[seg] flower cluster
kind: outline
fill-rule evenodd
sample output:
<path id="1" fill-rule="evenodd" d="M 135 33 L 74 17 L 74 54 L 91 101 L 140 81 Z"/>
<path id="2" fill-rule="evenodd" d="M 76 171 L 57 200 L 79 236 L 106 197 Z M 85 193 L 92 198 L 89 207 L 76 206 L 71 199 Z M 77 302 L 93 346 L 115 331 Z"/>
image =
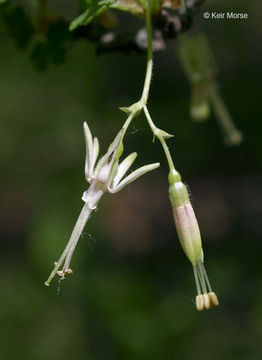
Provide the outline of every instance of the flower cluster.
<path id="1" fill-rule="evenodd" d="M 146 17 L 147 45 L 147 66 L 143 90 L 140 100 L 128 107 L 119 108 L 129 115 L 122 128 L 110 145 L 105 155 L 98 160 L 99 152 L 99 142 L 97 138 L 93 138 L 87 123 L 84 123 L 84 130 L 86 146 L 85 175 L 89 187 L 83 194 L 82 199 L 85 203 L 72 232 L 71 236 L 59 260 L 55 262 L 55 266 L 45 285 L 49 285 L 54 276 L 58 275 L 61 279 L 72 273 L 70 266 L 71 259 L 81 234 L 93 210 L 97 208 L 99 201 L 106 192 L 116 193 L 144 174 L 159 167 L 159 163 L 150 164 L 141 167 L 125 176 L 136 159 L 137 153 L 132 153 L 120 162 L 120 158 L 123 152 L 123 140 L 125 133 L 133 118 L 143 111 L 154 136 L 159 140 L 165 153 L 170 171 L 168 176 L 169 186 L 169 195 L 172 206 L 175 224 L 181 245 L 186 255 L 192 264 L 197 290 L 197 295 L 195 301 L 197 310 L 201 311 L 219 305 L 218 298 L 212 290 L 204 265 L 204 257 L 199 226 L 194 211 L 190 202 L 187 189 L 181 179 L 180 175 L 176 170 L 166 140 L 172 136 L 155 125 L 147 108 L 147 104 L 153 67 L 152 36 L 151 17 L 165 7 L 176 9 L 182 7 L 181 14 L 184 10 L 184 0 L 101 0 L 96 4 L 89 7 L 77 18 L 71 23 L 70 30 L 74 29 L 81 25 L 87 24 L 102 13 L 110 8 L 114 8 L 135 13 Z M 194 88 L 194 101 L 192 101 L 192 115 L 198 120 L 205 120 L 209 114 L 209 103 L 207 102 L 211 97 L 216 111 L 219 115 L 227 132 L 234 133 L 234 127 L 228 114 L 216 92 L 214 87 L 207 86 L 214 74 L 212 64 L 208 66 L 211 61 L 204 45 L 200 48 L 193 46 L 200 60 L 196 62 L 191 55 L 191 46 L 194 42 L 182 49 L 181 56 L 185 69 Z M 195 70 L 194 63 L 198 65 Z M 203 79 L 199 74 L 205 75 Z"/>

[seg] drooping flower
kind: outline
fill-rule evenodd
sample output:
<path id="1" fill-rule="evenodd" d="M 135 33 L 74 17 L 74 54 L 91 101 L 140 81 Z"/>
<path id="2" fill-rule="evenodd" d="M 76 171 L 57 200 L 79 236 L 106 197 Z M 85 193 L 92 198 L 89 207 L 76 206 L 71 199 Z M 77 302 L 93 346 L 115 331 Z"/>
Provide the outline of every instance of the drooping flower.
<path id="1" fill-rule="evenodd" d="M 122 139 L 124 134 L 124 129 L 121 129 L 109 147 L 105 155 L 97 162 L 99 151 L 99 143 L 97 137 L 93 138 L 86 122 L 84 122 L 84 128 L 86 147 L 85 172 L 86 179 L 90 185 L 87 190 L 83 193 L 82 199 L 85 203 L 72 232 L 70 239 L 59 260 L 53 264 L 56 265 L 45 284 L 48 286 L 53 278 L 57 274 L 62 280 L 67 275 L 72 273 L 70 266 L 71 259 L 81 234 L 89 218 L 91 213 L 97 206 L 102 196 L 107 192 L 112 193 L 116 193 L 135 180 L 144 174 L 159 167 L 160 163 L 155 163 L 143 166 L 134 171 L 124 178 L 124 177 L 138 155 L 134 152 L 128 156 L 119 164 L 119 159 L 122 155 L 123 149 Z M 59 268 L 63 265 L 62 269 Z"/>
<path id="2" fill-rule="evenodd" d="M 174 220 L 180 242 L 183 249 L 186 255 L 192 264 L 197 290 L 197 295 L 195 301 L 197 310 L 201 311 L 205 308 L 208 309 L 212 306 L 218 306 L 219 302 L 216 295 L 212 290 L 204 265 L 204 256 L 203 252 L 200 232 L 197 220 L 188 195 L 188 190 L 181 180 L 181 175 L 176 171 L 174 170 L 169 173 L 169 195 L 173 210 Z"/>

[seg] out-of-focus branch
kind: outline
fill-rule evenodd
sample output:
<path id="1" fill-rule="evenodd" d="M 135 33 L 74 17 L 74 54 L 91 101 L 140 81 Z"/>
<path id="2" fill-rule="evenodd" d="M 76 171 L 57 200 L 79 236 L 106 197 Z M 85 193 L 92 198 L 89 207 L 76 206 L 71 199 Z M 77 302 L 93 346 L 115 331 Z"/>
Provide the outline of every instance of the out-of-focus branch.
<path id="1" fill-rule="evenodd" d="M 74 33 L 74 38 L 85 38 L 96 43 L 98 53 L 111 52 L 119 51 L 125 53 L 135 52 L 143 54 L 147 47 L 146 34 L 146 29 L 144 28 L 137 31 L 127 32 L 123 32 L 118 29 L 109 30 L 98 24 L 91 24 L 88 26 L 78 28 Z M 197 13 L 205 1 L 206 0 L 185 0 L 183 7 L 177 10 L 173 10 L 168 8 L 162 8 L 159 14 L 155 14 L 152 19 L 153 23 L 153 52 L 162 51 L 166 49 L 166 43 L 169 39 L 173 39 L 179 34 L 187 31 L 192 25 L 194 17 Z"/>

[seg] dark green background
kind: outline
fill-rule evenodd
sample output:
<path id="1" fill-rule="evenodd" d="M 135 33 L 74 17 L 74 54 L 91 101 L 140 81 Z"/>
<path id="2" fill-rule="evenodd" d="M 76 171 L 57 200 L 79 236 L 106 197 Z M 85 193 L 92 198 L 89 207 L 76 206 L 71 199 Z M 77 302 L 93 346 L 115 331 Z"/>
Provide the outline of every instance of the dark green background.
<path id="1" fill-rule="evenodd" d="M 177 41 L 170 42 L 167 52 L 156 55 L 149 106 L 154 122 L 176 136 L 169 142 L 176 165 L 192 192 L 191 197 L 201 228 L 205 253 L 205 263 L 212 284 L 221 301 L 221 306 L 199 314 L 194 307 L 195 286 L 191 266 L 181 250 L 174 227 L 167 191 L 167 166 L 160 145 L 152 142 L 152 135 L 142 115 L 136 119 L 128 132 L 125 143 L 126 153 L 137 151 L 139 156 L 134 167 L 159 160 L 162 167 L 153 173 L 146 175 L 118 194 L 105 196 L 81 238 L 72 263 L 74 274 L 58 286 L 56 278 L 49 289 L 44 286 L 44 282 L 65 245 L 82 206 L 81 195 L 87 187 L 83 173 L 85 152 L 82 123 L 87 120 L 93 134 L 98 135 L 104 151 L 126 118 L 117 108 L 130 105 L 139 98 L 142 87 L 146 60 L 145 56 L 116 54 L 97 56 L 92 45 L 82 41 L 70 49 L 65 64 L 42 73 L 35 72 L 25 52 L 19 51 L 4 32 L 0 36 L 0 153 L 1 171 L 0 224 L 1 228 L 0 279 L 0 357 L 7 360 L 75 359 L 80 360 L 146 360 L 260 360 L 262 352 L 261 218 L 261 161 L 262 157 L 261 134 L 261 2 L 255 1 L 208 1 L 196 20 L 193 32 L 205 31 L 218 63 L 221 91 L 237 125 L 244 132 L 244 143 L 237 147 L 225 147 L 214 116 L 204 124 L 193 123 L 189 118 L 189 87 L 175 54 Z M 203 20 L 203 11 L 247 11 L 249 20 Z M 69 15 L 64 2 L 56 1 L 54 7 L 56 12 Z"/>

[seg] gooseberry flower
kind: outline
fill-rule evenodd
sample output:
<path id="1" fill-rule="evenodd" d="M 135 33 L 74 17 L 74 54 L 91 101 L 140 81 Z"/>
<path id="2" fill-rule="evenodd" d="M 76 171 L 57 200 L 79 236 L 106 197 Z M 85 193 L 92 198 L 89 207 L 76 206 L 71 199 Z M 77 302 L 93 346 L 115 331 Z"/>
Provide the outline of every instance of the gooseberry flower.
<path id="1" fill-rule="evenodd" d="M 131 166 L 137 157 L 137 153 L 133 153 L 128 156 L 120 163 L 118 163 L 123 151 L 123 144 L 124 128 L 122 128 L 110 145 L 105 155 L 97 162 L 99 151 L 99 143 L 97 137 L 93 138 L 86 121 L 84 124 L 84 130 L 86 146 L 85 173 L 86 179 L 90 185 L 88 189 L 83 194 L 82 199 L 85 203 L 79 216 L 67 245 L 58 261 L 54 263 L 55 266 L 53 270 L 45 284 L 48 286 L 53 278 L 56 274 L 63 280 L 67 274 L 71 274 L 70 264 L 72 256 L 81 234 L 89 218 L 92 211 L 96 209 L 101 197 L 107 192 L 112 193 L 116 193 L 135 180 L 144 174 L 159 167 L 160 163 L 155 163 L 143 166 L 134 171 L 126 177 L 124 177 Z M 63 268 L 59 270 L 62 264 Z"/>
<path id="2" fill-rule="evenodd" d="M 197 220 L 194 211 L 190 202 L 188 192 L 186 187 L 183 183 L 180 174 L 174 169 L 170 171 L 169 178 L 169 195 L 173 210 L 174 220 L 180 242 L 183 249 L 186 255 L 192 264 L 197 290 L 197 295 L 195 301 L 197 310 L 201 311 L 205 308 L 208 309 L 212 306 L 218 306 L 219 302 L 217 296 L 212 290 L 204 265 L 204 256 L 203 252 L 200 232 Z"/>

